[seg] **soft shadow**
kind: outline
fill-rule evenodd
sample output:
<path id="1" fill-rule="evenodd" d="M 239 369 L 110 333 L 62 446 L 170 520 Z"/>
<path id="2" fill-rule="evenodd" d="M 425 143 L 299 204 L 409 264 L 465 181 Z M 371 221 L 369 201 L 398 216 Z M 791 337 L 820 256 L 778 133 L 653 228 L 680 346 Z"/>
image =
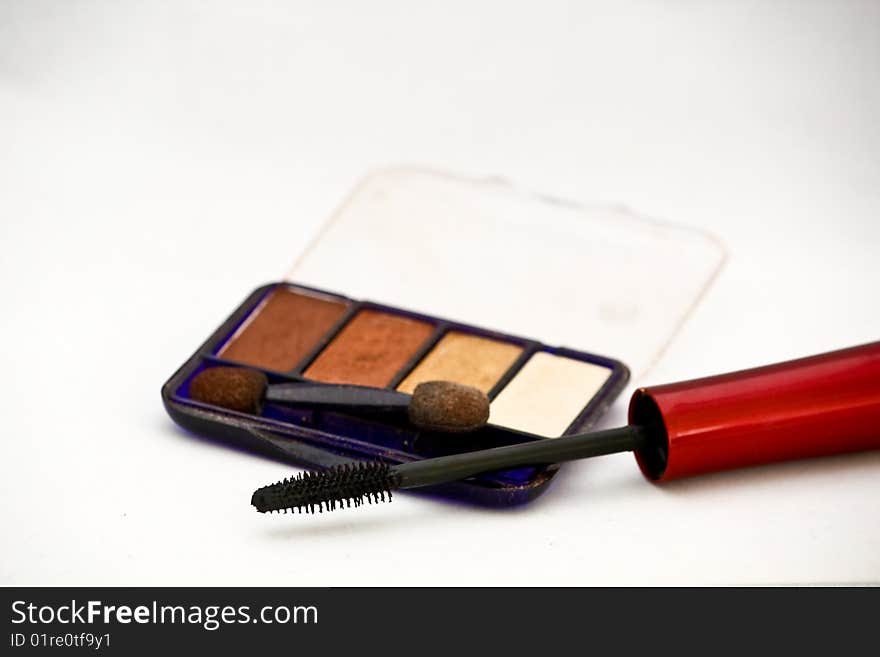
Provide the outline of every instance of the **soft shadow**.
<path id="1" fill-rule="evenodd" d="M 288 514 L 290 523 L 267 528 L 263 534 L 270 539 L 283 541 L 321 537 L 329 537 L 358 532 L 382 531 L 405 523 L 407 527 L 417 527 L 436 522 L 436 517 L 427 506 L 420 505 L 404 515 L 398 514 L 390 516 L 372 517 L 359 514 L 360 509 L 347 509 L 324 513 L 325 518 L 320 518 L 320 521 L 310 520 L 309 524 L 298 524 L 297 514 Z M 287 519 L 276 518 L 282 522 Z"/>
<path id="2" fill-rule="evenodd" d="M 364 515 L 362 508 L 348 508 L 311 515 L 307 525 L 297 524 L 299 513 L 280 514 L 279 521 L 286 514 L 291 522 L 282 526 L 274 526 L 267 529 L 264 535 L 274 540 L 288 540 L 296 538 L 333 536 L 353 532 L 378 531 L 403 525 L 413 528 L 425 526 L 437 526 L 439 510 L 454 511 L 455 516 L 445 513 L 441 516 L 455 523 L 462 515 L 487 517 L 518 516 L 525 517 L 540 513 L 544 504 L 552 502 L 546 493 L 529 503 L 506 507 L 491 507 L 468 504 L 464 502 L 413 492 L 395 493 L 395 501 L 380 504 L 397 504 L 396 498 L 404 496 L 415 498 L 417 504 L 408 506 L 398 504 L 401 509 L 400 513 L 378 517 Z"/>
<path id="3" fill-rule="evenodd" d="M 303 468 L 309 466 L 278 450 L 260 449 L 246 447 L 232 440 L 226 440 L 208 436 L 191 431 L 179 425 L 167 417 L 163 429 L 177 439 L 181 439 L 196 443 L 200 443 L 215 449 L 222 449 L 233 452 L 248 459 L 269 461 L 290 466 Z"/>
<path id="4" fill-rule="evenodd" d="M 750 487 L 774 485 L 821 476 L 832 476 L 843 477 L 850 476 L 855 472 L 869 471 L 876 472 L 880 466 L 880 450 L 843 454 L 762 465 L 740 469 L 702 475 L 658 484 L 656 488 L 670 495 L 703 494 L 721 489 L 730 490 L 736 487 Z"/>

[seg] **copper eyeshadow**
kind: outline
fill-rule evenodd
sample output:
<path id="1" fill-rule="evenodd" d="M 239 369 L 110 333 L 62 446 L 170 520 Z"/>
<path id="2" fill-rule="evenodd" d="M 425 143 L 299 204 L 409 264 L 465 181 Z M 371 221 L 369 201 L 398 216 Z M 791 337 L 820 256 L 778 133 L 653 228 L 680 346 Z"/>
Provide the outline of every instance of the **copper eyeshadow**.
<path id="1" fill-rule="evenodd" d="M 330 383 L 339 383 L 381 387 L 389 385 L 404 365 L 412 358 L 433 332 L 434 327 L 431 323 L 385 312 L 370 309 L 358 312 L 318 356 L 303 375 L 308 378 Z"/>
<path id="2" fill-rule="evenodd" d="M 348 304 L 322 296 L 301 292 L 285 287 L 279 287 L 272 291 L 219 354 L 225 359 L 232 360 L 267 369 L 286 372 L 292 370 L 311 352 L 315 349 L 328 332 L 342 317 L 348 308 Z"/>

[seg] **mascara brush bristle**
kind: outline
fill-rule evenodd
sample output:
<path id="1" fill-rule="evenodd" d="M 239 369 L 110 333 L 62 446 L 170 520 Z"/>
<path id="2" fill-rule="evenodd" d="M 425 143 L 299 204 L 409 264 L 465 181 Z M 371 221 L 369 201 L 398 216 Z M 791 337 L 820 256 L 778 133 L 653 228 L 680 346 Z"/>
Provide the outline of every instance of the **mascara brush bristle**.
<path id="1" fill-rule="evenodd" d="M 392 490 L 399 488 L 399 481 L 389 465 L 378 462 L 361 462 L 336 466 L 320 472 L 304 472 L 298 475 L 261 488 L 254 492 L 251 503 L 260 513 L 293 510 L 311 513 L 333 510 L 338 507 L 356 507 L 368 502 L 390 501 Z"/>

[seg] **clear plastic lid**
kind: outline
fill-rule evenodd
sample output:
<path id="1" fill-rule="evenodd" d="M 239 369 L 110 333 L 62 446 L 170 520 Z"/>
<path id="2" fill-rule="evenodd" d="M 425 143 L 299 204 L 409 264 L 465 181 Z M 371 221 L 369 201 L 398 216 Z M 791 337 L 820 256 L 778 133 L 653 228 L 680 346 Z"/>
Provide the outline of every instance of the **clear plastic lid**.
<path id="1" fill-rule="evenodd" d="M 383 169 L 366 177 L 328 221 L 286 275 L 288 280 L 534 339 L 623 360 L 637 377 L 649 368 L 682 325 L 719 270 L 726 254 L 720 242 L 706 232 L 637 215 L 621 207 L 576 205 L 532 193 L 496 179 L 473 179 L 414 168 Z"/>

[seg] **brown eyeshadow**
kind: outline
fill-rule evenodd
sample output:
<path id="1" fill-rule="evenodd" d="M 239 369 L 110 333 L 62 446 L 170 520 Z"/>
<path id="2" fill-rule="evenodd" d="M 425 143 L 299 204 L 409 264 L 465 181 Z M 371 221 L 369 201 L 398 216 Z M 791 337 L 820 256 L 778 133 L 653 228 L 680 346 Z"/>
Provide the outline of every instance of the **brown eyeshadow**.
<path id="1" fill-rule="evenodd" d="M 283 287 L 275 290 L 256 308 L 252 316 L 218 355 L 225 358 L 272 370 L 289 371 L 295 368 L 302 359 L 316 347 L 319 342 L 340 319 L 347 310 L 348 304 L 323 297 L 299 292 Z"/>
<path id="2" fill-rule="evenodd" d="M 340 383 L 384 387 L 391 383 L 395 376 L 433 332 L 434 326 L 427 322 L 374 310 L 361 310 L 322 352 L 304 374 L 308 378 L 331 383 Z"/>

